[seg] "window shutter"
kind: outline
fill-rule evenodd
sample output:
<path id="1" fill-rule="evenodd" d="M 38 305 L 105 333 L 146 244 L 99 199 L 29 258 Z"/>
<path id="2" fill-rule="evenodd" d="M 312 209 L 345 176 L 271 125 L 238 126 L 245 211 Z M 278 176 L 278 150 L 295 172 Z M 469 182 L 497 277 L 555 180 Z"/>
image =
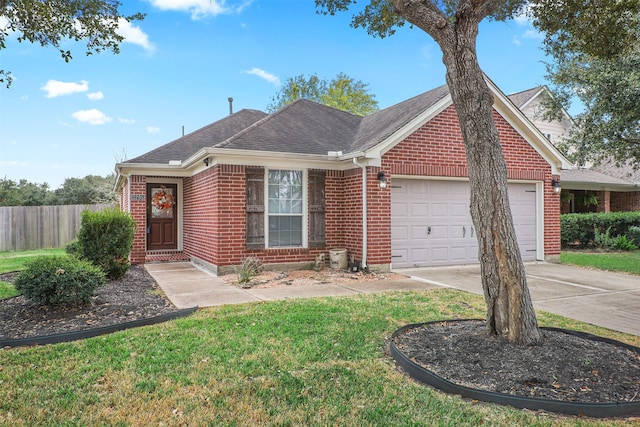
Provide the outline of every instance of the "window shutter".
<path id="1" fill-rule="evenodd" d="M 326 247 L 325 216 L 326 209 L 325 204 L 325 171 L 309 171 L 309 199 L 309 248 Z"/>
<path id="2" fill-rule="evenodd" d="M 265 207 L 264 202 L 264 168 L 246 168 L 246 249 L 264 249 L 265 245 L 264 218 Z"/>

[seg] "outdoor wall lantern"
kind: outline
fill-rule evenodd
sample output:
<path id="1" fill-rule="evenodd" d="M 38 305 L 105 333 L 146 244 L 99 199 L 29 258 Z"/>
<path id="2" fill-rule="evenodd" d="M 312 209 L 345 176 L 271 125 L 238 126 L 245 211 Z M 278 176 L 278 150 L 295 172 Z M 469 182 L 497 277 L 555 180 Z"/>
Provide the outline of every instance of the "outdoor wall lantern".
<path id="1" fill-rule="evenodd" d="M 205 166 L 209 166 L 210 159 L 208 158 L 210 157 L 208 157 L 204 159 L 203 162 Z"/>
<path id="2" fill-rule="evenodd" d="M 554 179 L 552 179 L 551 184 L 555 193 L 560 193 L 561 191 L 561 187 L 560 182 Z"/>
<path id="3" fill-rule="evenodd" d="M 381 171 L 377 173 L 377 178 L 379 182 L 379 188 L 381 189 L 385 189 L 387 186 L 387 179 L 383 171 Z"/>

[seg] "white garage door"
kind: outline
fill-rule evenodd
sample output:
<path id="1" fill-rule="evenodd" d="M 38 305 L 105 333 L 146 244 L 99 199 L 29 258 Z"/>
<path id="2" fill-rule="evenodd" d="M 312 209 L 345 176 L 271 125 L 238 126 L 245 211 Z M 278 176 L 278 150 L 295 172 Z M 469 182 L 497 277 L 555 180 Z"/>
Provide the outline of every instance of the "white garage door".
<path id="1" fill-rule="evenodd" d="M 391 194 L 392 203 L 391 211 L 392 267 L 397 268 L 478 263 L 478 249 L 476 231 L 471 219 L 469 209 L 470 191 L 468 182 L 409 179 L 394 179 Z M 523 260 L 536 260 L 536 195 L 535 184 L 509 184 L 510 201 L 516 233 Z"/>

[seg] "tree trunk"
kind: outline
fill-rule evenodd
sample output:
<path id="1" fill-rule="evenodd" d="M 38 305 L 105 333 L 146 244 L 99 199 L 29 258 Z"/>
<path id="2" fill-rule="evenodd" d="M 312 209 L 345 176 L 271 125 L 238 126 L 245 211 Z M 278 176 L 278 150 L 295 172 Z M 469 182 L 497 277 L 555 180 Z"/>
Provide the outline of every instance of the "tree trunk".
<path id="1" fill-rule="evenodd" d="M 471 191 L 470 207 L 472 219 L 477 231 L 483 288 L 487 309 L 487 328 L 490 333 L 506 337 L 510 341 L 525 344 L 537 343 L 542 339 L 526 282 L 525 270 L 517 243 L 508 197 L 506 162 L 502 153 L 499 137 L 493 118 L 493 96 L 485 81 L 477 60 L 476 41 L 481 14 L 472 9 L 483 2 L 461 1 L 455 20 L 450 20 L 431 9 L 425 9 L 425 2 L 403 0 L 394 2 L 402 16 L 432 35 L 443 51 L 443 61 L 447 70 L 447 82 L 459 120 L 466 151 Z M 398 5 L 415 9 L 401 9 Z"/>

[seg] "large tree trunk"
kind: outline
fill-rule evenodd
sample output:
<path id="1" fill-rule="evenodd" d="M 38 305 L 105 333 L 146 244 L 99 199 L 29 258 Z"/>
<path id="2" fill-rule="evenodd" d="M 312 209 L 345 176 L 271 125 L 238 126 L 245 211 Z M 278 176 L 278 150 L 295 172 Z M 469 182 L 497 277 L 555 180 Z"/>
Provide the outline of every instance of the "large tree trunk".
<path id="1" fill-rule="evenodd" d="M 483 18 L 474 8 L 482 4 L 482 0 L 462 1 L 454 22 L 445 18 L 432 8 L 427 8 L 424 2 L 414 0 L 394 1 L 401 15 L 433 36 L 443 50 L 443 61 L 447 70 L 447 82 L 459 120 L 466 151 L 471 191 L 470 207 L 472 219 L 477 230 L 483 287 L 487 310 L 487 326 L 490 333 L 503 336 L 514 342 L 525 344 L 535 343 L 542 339 L 526 282 L 525 271 L 516 239 L 508 197 L 506 164 L 493 118 L 493 96 L 485 81 L 477 60 L 476 41 L 479 21 Z"/>

